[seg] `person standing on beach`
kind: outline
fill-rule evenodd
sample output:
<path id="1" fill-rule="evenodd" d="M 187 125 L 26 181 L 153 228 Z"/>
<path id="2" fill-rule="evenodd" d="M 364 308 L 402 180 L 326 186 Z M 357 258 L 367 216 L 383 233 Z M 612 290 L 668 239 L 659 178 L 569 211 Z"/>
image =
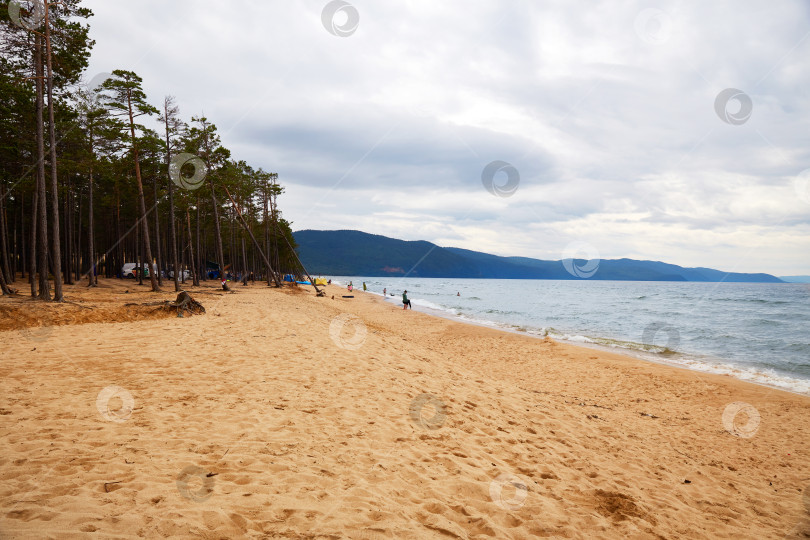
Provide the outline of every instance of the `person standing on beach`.
<path id="1" fill-rule="evenodd" d="M 402 297 L 403 305 L 403 309 L 408 309 L 408 308 L 412 309 L 411 302 L 408 298 L 407 295 L 407 291 L 406 289 L 403 293 Z"/>
<path id="2" fill-rule="evenodd" d="M 363 290 L 364 292 L 367 291 L 367 287 L 365 282 L 363 282 Z"/>

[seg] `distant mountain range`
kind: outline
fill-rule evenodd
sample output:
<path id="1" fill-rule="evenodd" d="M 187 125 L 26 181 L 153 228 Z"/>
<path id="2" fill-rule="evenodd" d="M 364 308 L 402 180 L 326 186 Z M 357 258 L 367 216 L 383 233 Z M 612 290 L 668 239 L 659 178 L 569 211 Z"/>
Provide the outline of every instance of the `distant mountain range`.
<path id="1" fill-rule="evenodd" d="M 554 279 L 565 280 L 584 279 L 575 275 L 578 268 L 580 276 L 588 276 L 592 270 L 596 270 L 590 278 L 594 280 L 652 281 L 741 282 L 780 283 L 782 279 L 769 274 L 730 273 L 708 268 L 687 268 L 662 262 L 625 259 L 600 260 L 597 266 L 584 260 L 549 261 L 522 257 L 505 257 L 457 248 L 445 248 L 426 241 L 405 241 L 353 230 L 324 231 L 302 230 L 294 233 L 300 258 L 311 274 L 326 275 L 379 277 L 388 276 L 459 278 L 526 279 Z"/>
<path id="2" fill-rule="evenodd" d="M 783 281 L 791 283 L 810 283 L 810 276 L 804 275 L 800 275 L 798 276 L 779 276 Z"/>

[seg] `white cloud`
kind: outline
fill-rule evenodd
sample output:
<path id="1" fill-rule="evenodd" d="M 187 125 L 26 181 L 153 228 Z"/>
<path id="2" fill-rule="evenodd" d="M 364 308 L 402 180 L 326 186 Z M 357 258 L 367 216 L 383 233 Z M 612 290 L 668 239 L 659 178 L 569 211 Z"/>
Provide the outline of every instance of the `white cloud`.
<path id="1" fill-rule="evenodd" d="M 406 239 L 422 239 L 500 254 L 556 258 L 570 241 L 582 239 L 596 246 L 604 257 L 633 256 L 682 264 L 781 274 L 810 273 L 810 204 L 791 194 L 794 176 L 810 166 L 810 143 L 805 120 L 810 115 L 808 5 L 801 0 L 781 2 L 778 7 L 760 1 L 696 3 L 596 2 L 580 5 L 560 1 L 477 4 L 466 2 L 354 3 L 361 17 L 357 31 L 347 38 L 334 37 L 320 24 L 323 2 L 195 1 L 125 3 L 92 0 L 91 36 L 97 40 L 88 75 L 117 68 L 132 69 L 142 76 L 148 96 L 154 103 L 173 93 L 185 118 L 204 112 L 217 126 L 234 157 L 278 173 L 287 190 L 281 201 L 285 214 L 300 228 L 354 228 Z M 481 171 L 492 160 L 508 161 L 520 171 L 521 184 L 513 198 L 497 199 L 482 188 Z M 753 115 L 744 125 L 726 125 L 714 111 L 715 96 L 731 86 L 752 97 Z M 656 8 L 661 26 L 638 26 L 643 10 Z"/>

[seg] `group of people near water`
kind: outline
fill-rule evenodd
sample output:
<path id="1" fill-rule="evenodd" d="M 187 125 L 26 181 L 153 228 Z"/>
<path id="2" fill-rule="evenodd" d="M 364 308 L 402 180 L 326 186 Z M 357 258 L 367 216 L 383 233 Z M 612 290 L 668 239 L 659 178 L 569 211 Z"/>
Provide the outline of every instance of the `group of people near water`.
<path id="1" fill-rule="evenodd" d="M 403 309 L 412 309 L 412 305 L 410 300 L 407 295 L 408 290 L 405 290 L 402 295 Z M 351 292 L 353 291 L 353 283 L 354 282 L 350 281 L 347 287 L 348 291 Z M 387 288 L 383 288 L 383 296 L 388 297 Z M 365 281 L 362 285 L 364 291 L 368 290 Z M 460 292 L 457 292 L 457 296 L 460 296 Z M 393 292 L 390 296 L 394 296 Z M 328 281 L 331 283 L 331 280 Z"/>
<path id="2" fill-rule="evenodd" d="M 412 309 L 411 301 L 407 296 L 407 290 L 405 290 L 402 295 L 403 309 L 408 309 L 408 308 Z M 351 292 L 353 291 L 353 283 L 354 282 L 350 281 L 347 287 L 348 291 Z M 387 288 L 383 288 L 383 296 L 385 297 L 388 295 Z M 368 290 L 367 286 L 364 281 L 362 285 L 364 291 Z M 390 295 L 393 296 L 393 293 Z"/>

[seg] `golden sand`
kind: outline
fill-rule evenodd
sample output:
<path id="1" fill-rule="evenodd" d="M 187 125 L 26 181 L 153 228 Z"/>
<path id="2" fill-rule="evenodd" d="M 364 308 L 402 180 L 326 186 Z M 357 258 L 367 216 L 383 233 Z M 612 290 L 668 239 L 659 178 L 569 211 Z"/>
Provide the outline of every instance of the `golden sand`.
<path id="1" fill-rule="evenodd" d="M 68 288 L 65 295 L 77 303 L 58 306 L 0 298 L 0 538 L 151 538 L 172 536 L 206 538 L 807 538 L 810 534 L 810 398 L 723 377 L 643 362 L 624 356 L 459 323 L 386 304 L 378 297 L 329 287 L 327 298 L 316 298 L 311 291 L 235 285 L 232 295 L 207 287 L 189 290 L 207 309 L 206 315 L 181 318 L 135 304 L 174 298 L 174 293 L 151 294 L 130 282 L 109 281 L 101 289 Z"/>

